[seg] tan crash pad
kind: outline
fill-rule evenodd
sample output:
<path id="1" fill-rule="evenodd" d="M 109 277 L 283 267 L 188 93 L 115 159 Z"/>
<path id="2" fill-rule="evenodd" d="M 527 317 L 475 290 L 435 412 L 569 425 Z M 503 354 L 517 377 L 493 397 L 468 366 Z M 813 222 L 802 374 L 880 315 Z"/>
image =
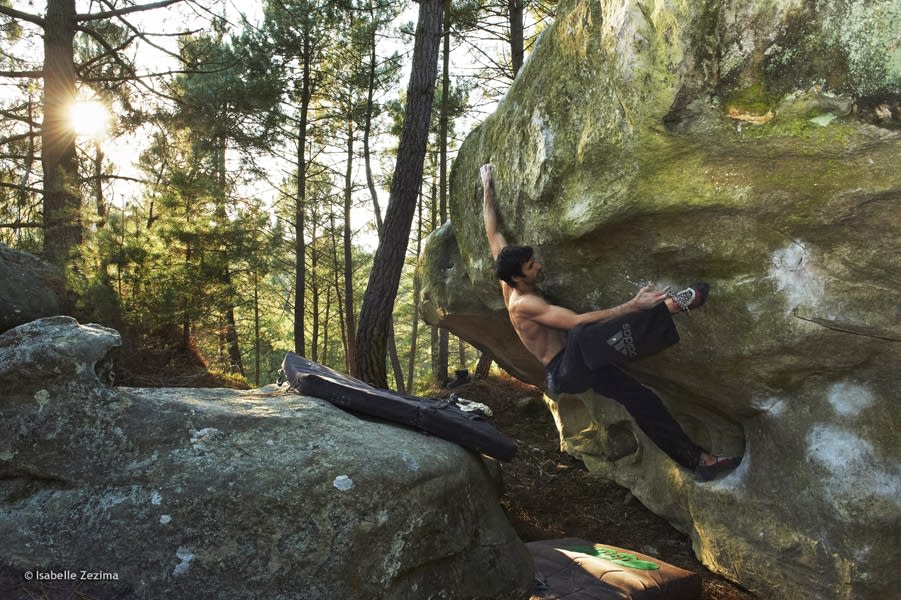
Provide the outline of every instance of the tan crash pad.
<path id="1" fill-rule="evenodd" d="M 666 563 L 656 558 L 628 550 L 575 538 L 531 542 L 527 545 L 534 559 L 536 571 L 536 587 L 530 600 L 697 600 L 701 591 L 701 579 L 697 574 Z"/>

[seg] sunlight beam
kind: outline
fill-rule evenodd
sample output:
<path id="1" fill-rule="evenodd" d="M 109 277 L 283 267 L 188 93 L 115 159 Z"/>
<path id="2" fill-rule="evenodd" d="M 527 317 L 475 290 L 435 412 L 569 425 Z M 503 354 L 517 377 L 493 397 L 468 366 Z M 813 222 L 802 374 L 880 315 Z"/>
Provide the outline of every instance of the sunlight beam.
<path id="1" fill-rule="evenodd" d="M 80 100 L 71 105 L 69 115 L 71 125 L 77 136 L 89 137 L 96 139 L 104 139 L 108 132 L 110 117 L 107 107 L 101 102 L 90 100 Z"/>

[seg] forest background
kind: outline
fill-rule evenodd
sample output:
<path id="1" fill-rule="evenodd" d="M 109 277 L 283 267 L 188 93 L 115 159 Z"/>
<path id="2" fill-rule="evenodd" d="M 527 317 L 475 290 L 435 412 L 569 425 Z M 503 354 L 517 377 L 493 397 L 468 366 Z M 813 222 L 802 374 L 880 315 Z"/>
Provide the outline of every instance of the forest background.
<path id="1" fill-rule="evenodd" d="M 535 39 L 554 17 L 555 0 L 266 0 L 254 4 L 225 0 L 163 0 L 141 4 L 120 0 L 49 0 L 45 3 L 0 0 L 0 243 L 41 256 L 65 273 L 67 313 L 122 331 L 125 363 L 118 384 L 171 385 L 158 358 L 190 355 L 227 385 L 262 385 L 273 382 L 288 349 L 384 387 L 415 393 L 444 384 L 455 369 L 486 372 L 491 359 L 441 330 L 420 325 L 414 269 L 425 237 L 447 220 L 447 172 L 463 136 L 482 119 L 510 85 Z M 384 262 L 393 250 L 400 259 L 398 284 L 392 286 Z M 423 152 L 408 151 L 418 134 Z M 428 118 L 415 122 L 416 103 Z M 375 372 L 360 365 L 375 362 Z"/>

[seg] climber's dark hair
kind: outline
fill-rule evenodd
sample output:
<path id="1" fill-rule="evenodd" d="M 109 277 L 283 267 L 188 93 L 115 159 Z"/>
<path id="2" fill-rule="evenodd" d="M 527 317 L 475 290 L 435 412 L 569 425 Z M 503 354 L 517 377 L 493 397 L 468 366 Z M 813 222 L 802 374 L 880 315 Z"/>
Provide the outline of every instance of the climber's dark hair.
<path id="1" fill-rule="evenodd" d="M 529 246 L 513 246 L 507 245 L 499 253 L 495 261 L 495 269 L 498 279 L 502 280 L 512 287 L 517 287 L 512 277 L 517 276 L 523 276 L 522 267 L 524 264 L 533 258 L 534 254 L 533 248 Z"/>

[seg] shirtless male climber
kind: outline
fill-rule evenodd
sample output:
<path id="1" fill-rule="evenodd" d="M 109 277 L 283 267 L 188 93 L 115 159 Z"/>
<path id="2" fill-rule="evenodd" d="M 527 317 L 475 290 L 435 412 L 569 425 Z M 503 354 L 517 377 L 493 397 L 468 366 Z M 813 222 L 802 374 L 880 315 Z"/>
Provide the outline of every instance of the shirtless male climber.
<path id="1" fill-rule="evenodd" d="M 579 314 L 563 307 L 548 303 L 538 292 L 537 285 L 543 278 L 542 264 L 535 260 L 532 248 L 525 246 L 509 246 L 498 229 L 494 195 L 492 164 L 481 166 L 484 225 L 511 323 L 523 344 L 546 368 L 551 393 L 580 393 L 590 389 L 623 405 L 643 432 L 662 450 L 680 465 L 694 472 L 699 480 L 708 481 L 738 466 L 742 457 L 721 457 L 713 455 L 694 444 L 671 415 L 656 394 L 620 369 L 610 358 L 613 344 L 623 350 L 622 338 L 601 330 L 603 323 L 645 310 L 644 315 L 633 315 L 652 329 L 644 336 L 657 346 L 654 351 L 679 341 L 671 315 L 701 307 L 705 303 L 710 287 L 700 282 L 675 294 L 646 285 L 629 301 L 614 307 Z"/>

